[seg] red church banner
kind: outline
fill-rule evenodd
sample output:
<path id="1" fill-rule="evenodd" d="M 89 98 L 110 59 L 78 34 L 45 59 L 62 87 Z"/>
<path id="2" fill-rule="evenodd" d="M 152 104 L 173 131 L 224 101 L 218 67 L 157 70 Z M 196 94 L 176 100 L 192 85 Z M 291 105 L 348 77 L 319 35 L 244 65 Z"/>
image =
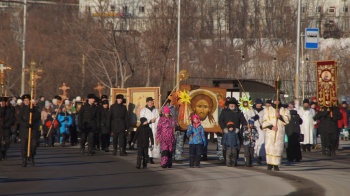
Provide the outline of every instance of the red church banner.
<path id="1" fill-rule="evenodd" d="M 324 106 L 329 107 L 337 105 L 337 73 L 336 62 L 334 61 L 319 61 L 317 62 L 316 63 L 316 71 L 317 77 L 316 75 L 317 83 L 317 93 L 318 103 L 321 107 Z"/>

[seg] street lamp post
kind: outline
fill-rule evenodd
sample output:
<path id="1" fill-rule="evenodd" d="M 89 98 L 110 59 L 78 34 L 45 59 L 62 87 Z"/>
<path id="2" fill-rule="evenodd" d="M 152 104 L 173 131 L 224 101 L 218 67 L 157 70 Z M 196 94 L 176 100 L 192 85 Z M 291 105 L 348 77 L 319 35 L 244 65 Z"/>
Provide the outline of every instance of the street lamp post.
<path id="1" fill-rule="evenodd" d="M 27 6 L 27 0 L 24 0 L 24 4 L 23 19 L 23 32 L 22 49 L 22 61 L 21 84 L 21 95 L 23 95 L 25 90 L 24 83 L 25 85 L 25 55 L 26 37 L 26 24 Z"/>
<path id="2" fill-rule="evenodd" d="M 181 16 L 181 0 L 178 0 L 178 21 L 177 38 L 177 58 L 176 75 L 176 79 L 177 83 L 176 81 L 177 90 L 179 90 L 179 81 L 180 83 L 179 79 L 180 65 L 180 28 L 181 24 L 180 26 L 181 18 L 180 20 Z"/>
<path id="3" fill-rule="evenodd" d="M 299 74 L 300 56 L 300 32 L 301 26 L 300 28 L 301 12 L 301 0 L 298 0 L 298 5 L 297 22 L 297 42 L 296 59 L 296 64 L 295 81 L 295 90 L 294 94 L 295 96 L 295 100 L 296 104 L 299 104 Z"/>

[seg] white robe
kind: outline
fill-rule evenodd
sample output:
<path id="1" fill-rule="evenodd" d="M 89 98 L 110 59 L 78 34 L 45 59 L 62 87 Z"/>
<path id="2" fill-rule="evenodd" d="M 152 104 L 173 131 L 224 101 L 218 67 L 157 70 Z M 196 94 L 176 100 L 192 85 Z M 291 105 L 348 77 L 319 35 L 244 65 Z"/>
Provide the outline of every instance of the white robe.
<path id="1" fill-rule="evenodd" d="M 305 110 L 301 107 L 298 111 L 298 113 L 300 117 L 303 121 L 304 122 L 300 125 L 301 133 L 304 134 L 304 141 L 299 143 L 304 144 L 314 144 L 317 142 L 315 141 L 314 140 L 314 133 L 315 131 L 314 126 L 315 122 L 313 118 L 315 116 L 315 112 L 313 109 Z"/>
<path id="2" fill-rule="evenodd" d="M 255 157 L 264 157 L 266 156 L 265 145 L 265 131 L 260 128 L 262 125 L 264 114 L 264 110 L 266 109 L 264 109 L 259 112 L 258 113 L 255 109 L 255 113 L 259 116 L 259 120 L 257 120 L 254 122 L 254 126 L 255 126 L 258 132 L 259 136 L 258 140 L 256 142 L 254 149 L 254 153 Z"/>
<path id="3" fill-rule="evenodd" d="M 276 116 L 276 112 L 275 108 L 271 107 L 267 107 L 264 111 L 263 125 L 262 125 L 265 131 L 266 131 L 265 138 L 266 161 L 268 165 L 278 166 L 281 164 L 283 149 L 284 151 L 285 125 L 289 123 L 290 117 L 290 111 L 285 108 L 280 108 L 279 111 L 280 116 L 283 118 L 284 122 L 279 119 L 277 122 Z M 279 130 L 275 131 L 272 130 L 266 127 L 270 126 L 276 126 L 276 121 L 278 129 Z"/>
<path id="4" fill-rule="evenodd" d="M 152 129 L 153 135 L 154 141 L 156 137 L 156 136 L 158 120 L 159 120 L 159 110 L 156 108 L 155 107 L 152 111 L 145 107 L 140 112 L 140 118 L 143 117 L 145 117 L 149 123 L 153 118 L 156 118 L 156 121 L 153 123 L 149 124 L 150 128 Z M 153 151 L 149 150 L 149 157 L 152 158 L 159 158 L 160 156 L 160 146 L 158 145 L 154 145 L 154 147 Z"/>

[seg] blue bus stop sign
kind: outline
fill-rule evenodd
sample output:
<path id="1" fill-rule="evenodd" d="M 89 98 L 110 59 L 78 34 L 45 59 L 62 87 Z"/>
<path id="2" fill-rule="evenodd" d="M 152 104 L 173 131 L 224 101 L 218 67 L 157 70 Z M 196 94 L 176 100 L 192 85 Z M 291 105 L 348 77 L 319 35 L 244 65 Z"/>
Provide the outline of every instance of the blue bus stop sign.
<path id="1" fill-rule="evenodd" d="M 305 49 L 318 49 L 319 45 L 319 29 L 317 28 L 306 28 L 305 31 Z"/>

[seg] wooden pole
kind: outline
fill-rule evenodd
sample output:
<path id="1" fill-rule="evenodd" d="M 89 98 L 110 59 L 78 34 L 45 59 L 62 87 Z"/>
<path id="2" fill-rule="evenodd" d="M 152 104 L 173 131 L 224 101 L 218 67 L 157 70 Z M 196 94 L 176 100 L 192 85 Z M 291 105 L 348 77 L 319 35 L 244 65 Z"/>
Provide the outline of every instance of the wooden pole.
<path id="1" fill-rule="evenodd" d="M 276 101 L 275 115 L 277 115 L 277 114 L 279 111 L 278 107 L 279 105 L 279 84 L 280 78 L 278 77 L 275 85 L 276 87 L 276 99 L 277 103 Z M 276 141 L 277 134 L 278 128 L 278 118 L 276 117 L 276 124 L 277 130 L 275 131 L 274 140 L 274 144 Z"/>
<path id="2" fill-rule="evenodd" d="M 31 100 L 30 101 L 30 110 L 29 119 L 29 123 L 31 126 L 29 127 L 28 134 L 28 140 L 27 157 L 29 158 L 31 154 L 31 135 L 33 127 L 32 120 L 33 114 L 32 110 L 33 108 L 33 104 Z M 34 96 L 34 85 L 35 75 L 34 71 L 31 71 L 31 99 L 34 99 L 33 94 Z"/>

